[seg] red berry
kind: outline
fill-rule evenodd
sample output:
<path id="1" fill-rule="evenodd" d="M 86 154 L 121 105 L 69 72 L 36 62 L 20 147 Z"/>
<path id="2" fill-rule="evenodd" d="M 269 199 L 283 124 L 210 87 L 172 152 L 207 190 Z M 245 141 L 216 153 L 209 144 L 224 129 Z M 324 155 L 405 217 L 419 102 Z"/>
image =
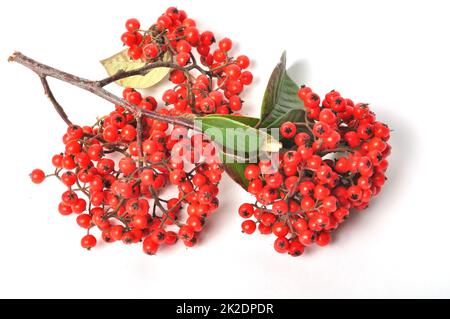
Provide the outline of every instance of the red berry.
<path id="1" fill-rule="evenodd" d="M 173 104 L 177 101 L 177 97 L 175 91 L 171 90 L 166 90 L 168 91 L 165 91 L 162 97 L 163 101 L 167 103 L 168 104 Z"/>
<path id="2" fill-rule="evenodd" d="M 189 62 L 190 58 L 190 57 L 189 53 L 185 52 L 180 52 L 176 57 L 176 61 L 178 65 L 183 66 L 184 66 Z"/>
<path id="3" fill-rule="evenodd" d="M 110 230 L 110 234 L 113 239 L 117 241 L 118 240 L 122 240 L 122 238 L 124 231 L 124 227 L 121 225 L 115 225 L 117 226 L 113 226 Z"/>
<path id="4" fill-rule="evenodd" d="M 297 93 L 298 96 L 301 100 L 305 100 L 306 96 L 308 93 L 312 92 L 311 88 L 307 87 L 303 85 L 302 85 L 299 89 Z"/>
<path id="5" fill-rule="evenodd" d="M 289 241 L 284 237 L 280 237 L 275 240 L 274 245 L 275 250 L 280 253 L 286 253 L 289 249 Z"/>
<path id="6" fill-rule="evenodd" d="M 253 205 L 248 203 L 243 203 L 239 208 L 239 215 L 244 218 L 251 218 L 254 213 L 254 209 Z"/>
<path id="7" fill-rule="evenodd" d="M 331 125 L 335 124 L 336 120 L 336 115 L 329 109 L 324 109 L 320 112 L 319 116 L 319 120 L 328 124 Z"/>
<path id="8" fill-rule="evenodd" d="M 229 65 L 223 69 L 226 75 L 229 80 L 237 80 L 240 78 L 241 74 L 241 68 L 237 65 L 235 64 L 231 64 Z"/>
<path id="9" fill-rule="evenodd" d="M 192 27 L 188 27 L 184 30 L 184 34 L 188 42 L 195 45 L 200 39 L 200 35 L 198 30 L 196 27 L 190 26 Z"/>
<path id="10" fill-rule="evenodd" d="M 71 206 L 67 205 L 63 203 L 60 203 L 58 206 L 58 210 L 61 215 L 66 216 L 72 214 L 73 211 L 72 210 Z"/>
<path id="11" fill-rule="evenodd" d="M 92 235 L 89 234 L 89 235 L 84 236 L 81 240 L 81 246 L 89 250 L 94 247 L 96 246 L 97 242 L 96 238 Z"/>
<path id="12" fill-rule="evenodd" d="M 75 204 L 78 200 L 78 196 L 77 195 L 74 191 L 69 190 L 65 192 L 64 192 L 61 197 L 62 202 L 66 205 L 71 205 Z"/>
<path id="13" fill-rule="evenodd" d="M 179 230 L 178 235 L 182 240 L 186 240 L 188 241 L 193 239 L 195 234 L 194 230 L 192 227 L 188 226 L 182 226 Z"/>
<path id="14" fill-rule="evenodd" d="M 238 56 L 236 60 L 237 65 L 242 69 L 246 69 L 249 66 L 250 62 L 249 58 L 247 56 L 243 55 L 239 56 Z"/>
<path id="15" fill-rule="evenodd" d="M 195 232 L 199 232 L 203 229 L 204 219 L 202 219 L 196 216 L 190 216 L 186 221 L 187 225 L 191 227 Z"/>
<path id="16" fill-rule="evenodd" d="M 176 243 L 178 239 L 177 235 L 176 233 L 172 231 L 168 231 L 167 233 L 166 231 L 166 238 L 164 243 L 168 245 L 172 245 Z"/>
<path id="17" fill-rule="evenodd" d="M 143 242 L 143 252 L 149 255 L 155 255 L 159 247 L 159 244 L 154 242 L 151 235 L 150 237 L 146 237 Z"/>
<path id="18" fill-rule="evenodd" d="M 184 40 L 179 40 L 176 46 L 176 51 L 179 53 L 184 52 L 189 54 L 191 51 L 191 46 L 188 41 Z"/>
<path id="19" fill-rule="evenodd" d="M 214 34 L 213 33 L 209 31 L 206 31 L 202 33 L 200 37 L 201 44 L 205 46 L 209 46 L 213 43 L 215 42 Z"/>
<path id="20" fill-rule="evenodd" d="M 172 24 L 172 20 L 169 16 L 165 15 L 163 15 L 159 17 L 157 21 L 157 24 L 160 29 L 164 29 L 169 28 Z"/>
<path id="21" fill-rule="evenodd" d="M 78 225 L 83 228 L 87 229 L 90 227 L 91 223 L 91 216 L 88 214 L 82 214 L 78 216 L 76 220 Z"/>
<path id="22" fill-rule="evenodd" d="M 63 166 L 63 155 L 61 154 L 57 154 L 52 157 L 52 164 L 57 168 L 62 168 Z"/>
<path id="23" fill-rule="evenodd" d="M 136 138 L 137 132 L 133 125 L 128 124 L 124 126 L 121 131 L 121 138 L 126 141 L 130 142 L 134 140 Z"/>
<path id="24" fill-rule="evenodd" d="M 146 45 L 143 48 L 143 52 L 145 56 L 151 59 L 153 59 L 157 57 L 159 53 L 159 49 L 157 45 L 153 43 Z"/>
<path id="25" fill-rule="evenodd" d="M 244 71 L 243 73 L 242 71 L 240 78 L 240 82 L 245 85 L 250 85 L 253 81 L 253 75 L 252 73 L 248 71 Z"/>
<path id="26" fill-rule="evenodd" d="M 229 80 L 226 87 L 231 94 L 236 95 L 240 94 L 243 90 L 243 85 L 241 82 L 233 80 Z"/>
<path id="27" fill-rule="evenodd" d="M 127 30 L 131 32 L 133 31 L 137 31 L 140 27 L 140 23 L 137 19 L 133 18 L 132 19 L 128 19 L 125 24 Z"/>
<path id="28" fill-rule="evenodd" d="M 273 203 L 272 209 L 273 213 L 279 215 L 283 215 L 287 213 L 289 208 L 287 203 L 283 200 L 280 200 Z"/>
<path id="29" fill-rule="evenodd" d="M 242 232 L 248 234 L 253 234 L 256 229 L 256 223 L 252 220 L 245 220 L 242 224 Z"/>
<path id="30" fill-rule="evenodd" d="M 61 180 L 65 185 L 69 187 L 75 184 L 77 179 L 77 177 L 73 172 L 69 171 L 68 171 L 61 175 Z"/>
<path id="31" fill-rule="evenodd" d="M 132 158 L 128 157 L 123 157 L 119 162 L 119 168 L 122 172 L 122 173 L 126 175 L 130 175 L 132 173 L 136 170 L 136 164 L 134 160 Z"/>
<path id="32" fill-rule="evenodd" d="M 231 49 L 232 45 L 232 41 L 228 38 L 223 38 L 225 39 L 220 40 L 218 44 L 220 49 L 223 51 L 229 51 Z"/>
<path id="33" fill-rule="evenodd" d="M 239 96 L 235 95 L 234 95 L 229 98 L 229 105 L 231 110 L 233 111 L 237 111 L 241 110 L 242 106 L 242 101 Z"/>
<path id="34" fill-rule="evenodd" d="M 305 230 L 300 234 L 299 239 L 300 243 L 305 246 L 310 246 L 315 240 L 315 233 L 310 230 Z"/>
<path id="35" fill-rule="evenodd" d="M 137 43 L 137 39 L 135 34 L 132 32 L 126 32 L 122 34 L 121 39 L 124 45 L 130 46 L 130 47 L 136 44 Z"/>
<path id="36" fill-rule="evenodd" d="M 44 181 L 45 177 L 45 173 L 40 169 L 35 169 L 31 172 L 30 177 L 33 183 L 38 184 L 42 183 Z"/>
<path id="37" fill-rule="evenodd" d="M 285 237 L 289 232 L 289 227 L 283 222 L 276 222 L 272 227 L 272 231 L 275 236 L 280 237 Z"/>
<path id="38" fill-rule="evenodd" d="M 115 142 L 117 139 L 119 134 L 118 132 L 118 128 L 114 125 L 109 125 L 105 127 L 103 131 L 103 137 L 106 141 L 111 142 Z"/>
<path id="39" fill-rule="evenodd" d="M 319 234 L 316 241 L 317 245 L 322 246 L 322 247 L 328 245 L 331 239 L 329 232 L 324 231 Z"/>
<path id="40" fill-rule="evenodd" d="M 331 133 L 331 129 L 329 125 L 323 122 L 316 122 L 313 127 L 313 131 L 314 135 L 320 138 L 324 138 L 330 135 Z"/>
<path id="41" fill-rule="evenodd" d="M 253 164 L 249 164 L 245 169 L 244 173 L 245 177 L 249 180 L 252 180 L 258 178 L 260 173 L 260 169 L 258 165 Z"/>
<path id="42" fill-rule="evenodd" d="M 166 238 L 166 231 L 162 229 L 157 229 L 159 230 L 155 230 L 151 235 L 152 240 L 159 245 L 165 242 Z"/>
<path id="43" fill-rule="evenodd" d="M 134 60 L 139 60 L 142 55 L 143 51 L 142 47 L 140 47 L 136 45 L 132 45 L 128 50 L 127 52 L 128 56 Z"/>
<path id="44" fill-rule="evenodd" d="M 289 243 L 289 247 L 288 252 L 291 256 L 296 257 L 297 257 L 303 254 L 304 250 L 304 246 L 299 242 L 297 241 L 293 241 Z"/>
<path id="45" fill-rule="evenodd" d="M 86 206 L 87 206 L 86 200 L 82 199 L 83 198 L 78 198 L 78 200 L 73 204 L 72 205 L 72 209 L 75 214 L 79 214 L 86 210 Z"/>
<path id="46" fill-rule="evenodd" d="M 296 127 L 294 123 L 290 122 L 286 122 L 282 124 L 280 128 L 281 134 L 284 138 L 291 138 L 295 136 L 296 132 Z"/>
<path id="47" fill-rule="evenodd" d="M 310 92 L 306 94 L 304 98 L 304 103 L 305 107 L 311 109 L 318 108 L 320 105 L 320 98 L 316 93 Z"/>
<path id="48" fill-rule="evenodd" d="M 127 96 L 127 99 L 131 104 L 138 105 L 140 104 L 142 100 L 142 96 L 139 92 L 135 91 L 131 91 Z"/>

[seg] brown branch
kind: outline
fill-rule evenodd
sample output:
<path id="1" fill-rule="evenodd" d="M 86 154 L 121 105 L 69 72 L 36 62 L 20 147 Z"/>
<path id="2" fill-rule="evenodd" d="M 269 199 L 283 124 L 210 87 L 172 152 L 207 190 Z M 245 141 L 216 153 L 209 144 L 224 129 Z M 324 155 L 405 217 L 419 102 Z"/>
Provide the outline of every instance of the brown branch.
<path id="1" fill-rule="evenodd" d="M 181 199 L 169 210 L 165 209 L 161 203 L 159 198 L 154 188 L 150 186 L 150 191 L 154 200 L 154 204 L 155 205 L 160 209 L 164 216 L 164 220 L 161 223 L 163 226 L 167 219 L 168 219 L 181 228 L 182 224 L 181 223 L 177 221 L 169 215 L 170 212 L 175 209 L 178 204 L 182 202 L 185 199 Z M 155 215 L 155 207 L 154 205 L 154 209 L 153 215 Z"/>
<path id="2" fill-rule="evenodd" d="M 62 107 L 56 99 L 53 94 L 51 90 L 47 80 L 46 77 L 40 76 L 40 79 L 43 86 L 45 95 L 48 97 L 57 112 L 67 125 L 72 125 L 72 123 L 69 119 L 67 115 Z"/>
<path id="3" fill-rule="evenodd" d="M 215 72 L 223 69 L 231 64 L 231 61 L 227 61 L 227 62 L 223 64 L 218 66 L 218 67 L 213 68 L 206 72 L 208 73 L 208 74 L 212 76 Z"/>
<path id="4" fill-rule="evenodd" d="M 171 116 L 164 115 L 151 111 L 146 110 L 134 105 L 104 89 L 101 85 L 110 81 L 108 77 L 101 81 L 94 81 L 85 79 L 57 69 L 41 63 L 30 58 L 18 52 L 14 52 L 8 59 L 9 62 L 16 62 L 28 68 L 36 73 L 41 78 L 51 77 L 70 84 L 92 93 L 116 105 L 120 105 L 137 117 L 142 116 L 169 123 L 170 124 L 182 126 L 190 129 L 194 129 L 194 121 L 183 117 Z M 143 70 L 147 71 L 148 66 L 144 66 L 143 68 L 132 71 L 130 71 L 127 76 L 137 75 L 131 72 L 145 72 Z M 117 79 L 117 75 L 111 77 L 113 82 Z M 63 108 L 58 104 L 61 109 Z"/>
<path id="5" fill-rule="evenodd" d="M 137 131 L 137 138 L 138 158 L 138 165 L 140 169 L 143 165 L 143 159 L 142 136 L 143 132 L 142 121 L 142 116 L 140 116 L 136 118 L 137 124 L 136 123 Z"/>
<path id="6" fill-rule="evenodd" d="M 173 55 L 176 55 L 177 53 L 176 49 L 173 47 L 171 42 L 168 38 L 167 35 L 163 34 L 162 36 L 164 40 L 165 44 L 166 43 L 169 50 Z"/>

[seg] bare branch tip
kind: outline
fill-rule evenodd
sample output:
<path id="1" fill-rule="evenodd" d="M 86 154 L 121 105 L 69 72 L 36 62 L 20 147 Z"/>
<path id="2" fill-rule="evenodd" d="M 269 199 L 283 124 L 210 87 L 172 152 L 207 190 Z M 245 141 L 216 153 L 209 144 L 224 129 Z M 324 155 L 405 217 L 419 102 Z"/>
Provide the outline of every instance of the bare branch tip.
<path id="1" fill-rule="evenodd" d="M 18 51 L 15 51 L 12 55 L 8 57 L 8 62 L 14 62 L 16 58 L 19 53 Z"/>

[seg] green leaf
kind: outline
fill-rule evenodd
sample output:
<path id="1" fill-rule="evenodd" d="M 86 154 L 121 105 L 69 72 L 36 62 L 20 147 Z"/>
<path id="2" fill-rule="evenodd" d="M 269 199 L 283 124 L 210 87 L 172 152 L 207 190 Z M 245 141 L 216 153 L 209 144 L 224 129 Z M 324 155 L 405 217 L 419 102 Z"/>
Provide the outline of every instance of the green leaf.
<path id="1" fill-rule="evenodd" d="M 147 64 L 141 61 L 137 61 L 130 59 L 127 54 L 127 50 L 124 50 L 108 58 L 101 61 L 100 62 L 106 70 L 110 77 L 120 71 L 129 71 L 137 69 L 142 67 Z M 118 84 L 124 87 L 131 87 L 137 89 L 141 89 L 150 87 L 156 84 L 162 80 L 169 72 L 171 68 L 156 68 L 151 70 L 144 76 L 134 76 L 122 79 L 116 82 Z M 166 53 L 163 58 L 163 61 L 170 61 L 170 55 Z"/>
<path id="2" fill-rule="evenodd" d="M 228 119 L 232 121 L 236 121 L 248 126 L 253 127 L 255 127 L 259 120 L 258 118 L 244 116 L 232 115 L 220 115 L 215 114 L 211 115 L 208 115 L 202 118 L 207 120 L 208 122 L 211 118 L 215 118 L 219 117 L 222 121 L 222 119 Z"/>
<path id="3" fill-rule="evenodd" d="M 248 186 L 250 181 L 245 177 L 245 170 L 249 163 L 239 163 L 235 161 L 233 163 L 232 158 L 226 157 L 226 154 L 224 164 L 225 171 L 233 180 L 247 191 Z M 259 123 L 259 119 L 250 117 L 239 116 L 227 115 L 223 115 L 224 118 L 229 118 L 242 123 L 249 126 L 254 127 Z"/>
<path id="4" fill-rule="evenodd" d="M 249 181 L 245 176 L 245 170 L 249 163 L 225 163 L 224 168 L 225 168 L 225 172 L 238 184 L 247 191 L 249 183 Z"/>
<path id="5" fill-rule="evenodd" d="M 276 152 L 282 147 L 281 143 L 265 132 L 253 127 L 260 121 L 258 119 L 247 117 L 228 115 L 214 115 L 216 114 L 196 118 L 195 125 L 200 128 L 204 133 L 218 144 L 224 147 L 227 154 L 240 155 L 249 155 L 246 159 L 256 155 L 261 151 L 266 152 Z"/>
<path id="6" fill-rule="evenodd" d="M 259 123 L 259 127 L 272 128 L 280 127 L 285 121 L 298 122 L 303 122 L 305 115 L 305 108 L 303 102 L 297 97 L 298 85 L 288 76 L 286 69 L 286 53 L 283 51 L 280 61 L 273 71 L 266 88 L 261 109 L 261 122 Z"/>
<path id="7" fill-rule="evenodd" d="M 256 160 L 260 150 L 271 152 L 276 152 L 283 146 L 278 141 L 268 134 L 254 127 L 260 122 L 257 118 L 229 115 L 209 115 L 204 117 L 200 117 L 196 119 L 196 126 L 201 128 L 203 132 L 217 143 L 222 146 L 222 159 L 226 172 L 234 181 L 247 190 L 249 182 L 245 177 L 244 173 L 246 168 L 252 160 Z M 220 135 L 221 139 L 217 139 L 212 135 Z M 239 130 L 227 130 L 227 128 L 237 129 Z M 236 158 L 236 154 L 241 155 Z M 230 141 L 233 146 L 230 147 Z M 249 142 L 253 140 L 253 144 Z"/>

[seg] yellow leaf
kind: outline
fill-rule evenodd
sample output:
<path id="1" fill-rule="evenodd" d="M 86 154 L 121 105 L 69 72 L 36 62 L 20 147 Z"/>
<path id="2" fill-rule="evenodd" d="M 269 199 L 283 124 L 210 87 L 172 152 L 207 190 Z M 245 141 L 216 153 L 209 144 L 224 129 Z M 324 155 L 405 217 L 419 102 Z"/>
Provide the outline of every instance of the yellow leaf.
<path id="1" fill-rule="evenodd" d="M 136 61 L 131 59 L 127 54 L 127 50 L 124 50 L 108 58 L 101 61 L 100 62 L 106 70 L 110 77 L 120 71 L 128 71 L 137 69 L 142 67 L 146 64 L 141 61 Z M 138 89 L 142 89 L 150 87 L 156 84 L 162 80 L 169 72 L 171 68 L 156 68 L 151 70 L 144 76 L 134 76 L 122 79 L 116 82 L 118 84 L 124 87 L 130 87 Z M 166 62 L 170 60 L 170 56 L 167 52 L 162 59 Z"/>

